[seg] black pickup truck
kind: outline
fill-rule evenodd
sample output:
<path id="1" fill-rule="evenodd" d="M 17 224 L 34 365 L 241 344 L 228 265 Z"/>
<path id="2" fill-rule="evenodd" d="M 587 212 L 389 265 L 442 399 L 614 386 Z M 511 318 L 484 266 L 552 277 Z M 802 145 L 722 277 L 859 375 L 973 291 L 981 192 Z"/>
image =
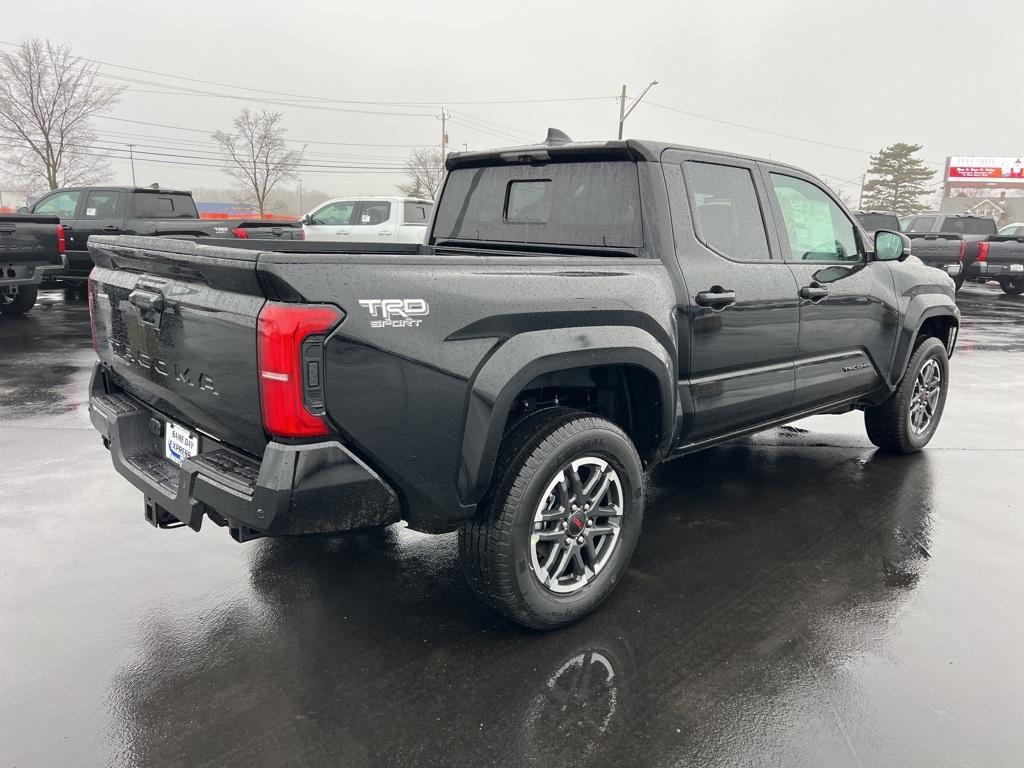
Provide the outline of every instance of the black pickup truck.
<path id="1" fill-rule="evenodd" d="M 1004 293 L 1013 296 L 1024 294 L 1024 233 L 992 235 L 979 243 L 979 255 L 966 271 L 967 278 L 981 282 L 992 280 L 998 281 Z"/>
<path id="2" fill-rule="evenodd" d="M 903 230 L 911 238 L 913 253 L 925 263 L 946 272 L 954 279 L 958 291 L 971 275 L 977 272 L 971 268 L 982 252 L 980 243 L 997 232 L 996 221 L 990 217 L 966 214 L 932 213 L 920 213 L 904 220 Z"/>
<path id="3" fill-rule="evenodd" d="M 302 240 L 303 234 L 301 222 L 256 220 L 201 220 L 191 192 L 163 189 L 156 187 L 97 187 L 65 188 L 54 191 L 36 200 L 28 212 L 59 217 L 66 233 L 68 268 L 54 275 L 57 281 L 74 283 L 86 280 L 93 266 L 87 247 L 91 236 L 119 234 L 170 237 L 182 239 L 219 238 Z"/>
<path id="4" fill-rule="evenodd" d="M 12 215 L 0 215 L 0 314 L 25 314 L 35 305 L 39 285 L 47 275 L 63 269 L 66 265 L 64 232 L 57 217 L 39 215 L 16 214 Z"/>
<path id="5" fill-rule="evenodd" d="M 543 144 L 501 151 L 453 154 L 425 245 L 379 247 L 314 243 L 200 243 L 132 237 L 94 238 L 90 297 L 98 360 L 91 383 L 90 414 L 119 472 L 143 492 L 146 520 L 159 527 L 199 527 L 206 517 L 237 538 L 336 533 L 404 521 L 419 532 L 459 532 L 459 551 L 469 583 L 487 603 L 524 625 L 548 629 L 576 620 L 598 606 L 622 576 L 639 538 L 644 507 L 644 472 L 657 462 L 812 414 L 864 410 L 868 436 L 881 449 L 902 454 L 929 443 L 942 415 L 959 321 L 952 280 L 911 256 L 905 235 L 880 230 L 872 242 L 826 185 L 811 175 L 778 163 L 641 140 L 573 145 L 551 138 Z"/>

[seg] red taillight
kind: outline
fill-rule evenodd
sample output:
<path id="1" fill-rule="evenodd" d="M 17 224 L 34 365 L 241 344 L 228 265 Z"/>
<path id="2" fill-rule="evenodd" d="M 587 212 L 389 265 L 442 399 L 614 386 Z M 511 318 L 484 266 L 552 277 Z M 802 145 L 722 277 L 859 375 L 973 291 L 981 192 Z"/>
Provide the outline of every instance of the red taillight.
<path id="1" fill-rule="evenodd" d="M 989 242 L 978 242 L 978 255 L 976 261 L 979 262 L 987 262 L 988 255 L 989 249 Z"/>
<path id="2" fill-rule="evenodd" d="M 248 230 L 242 227 L 235 227 L 230 230 L 237 239 L 248 239 Z"/>
<path id="3" fill-rule="evenodd" d="M 283 437 L 313 437 L 328 434 L 329 428 L 324 416 L 312 413 L 308 409 L 305 395 L 308 388 L 313 387 L 322 393 L 322 373 L 319 369 L 319 361 L 306 359 L 306 365 L 316 364 L 316 382 L 305 382 L 303 367 L 303 341 L 313 335 L 326 334 L 344 317 L 339 309 L 328 305 L 310 305 L 267 302 L 258 316 L 258 366 L 263 422 L 265 430 L 270 434 Z"/>
<path id="4" fill-rule="evenodd" d="M 94 302 L 95 302 L 92 276 L 90 274 L 87 280 L 87 294 L 90 323 L 90 327 L 92 339 L 92 343 L 95 353 L 99 354 L 96 338 L 96 328 Z"/>
<path id="5" fill-rule="evenodd" d="M 958 259 L 961 263 L 964 261 L 966 249 L 966 241 L 962 240 L 961 239 L 960 244 Z"/>
<path id="6" fill-rule="evenodd" d="M 58 250 L 58 254 L 65 254 L 66 250 L 66 238 L 64 229 L 62 225 L 58 224 L 56 227 Z"/>

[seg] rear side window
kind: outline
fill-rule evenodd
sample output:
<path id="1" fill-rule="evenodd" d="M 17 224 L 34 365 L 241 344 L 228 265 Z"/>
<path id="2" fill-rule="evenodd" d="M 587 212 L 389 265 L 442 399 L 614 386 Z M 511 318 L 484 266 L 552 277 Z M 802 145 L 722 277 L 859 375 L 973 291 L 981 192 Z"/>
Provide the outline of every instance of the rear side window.
<path id="1" fill-rule="evenodd" d="M 996 226 L 994 220 L 983 217 L 946 217 L 943 222 L 942 227 L 940 231 L 944 233 L 953 233 L 969 235 L 981 235 L 996 234 Z"/>
<path id="2" fill-rule="evenodd" d="M 751 172 L 745 168 L 693 161 L 682 164 L 697 236 L 706 246 L 725 256 L 742 261 L 761 261 L 771 259 L 766 231 Z"/>
<path id="3" fill-rule="evenodd" d="M 358 220 L 353 223 L 359 225 L 371 226 L 383 224 L 391 218 L 391 203 L 384 201 L 363 201 Z"/>
<path id="4" fill-rule="evenodd" d="M 457 168 L 450 173 L 437 212 L 434 231 L 435 238 L 527 244 L 637 248 L 643 245 L 641 223 L 638 171 L 635 163 L 628 161 L 593 161 L 584 162 Z"/>
<path id="5" fill-rule="evenodd" d="M 133 214 L 135 218 L 146 219 L 198 218 L 198 213 L 191 195 L 184 194 L 137 193 L 132 198 Z"/>
<path id="6" fill-rule="evenodd" d="M 879 230 L 900 231 L 900 222 L 897 217 L 878 214 L 865 213 L 856 215 L 862 226 L 869 232 L 874 232 Z"/>
<path id="7" fill-rule="evenodd" d="M 914 233 L 927 233 L 931 232 L 934 225 L 934 217 L 917 217 L 910 220 L 909 226 L 906 229 L 907 232 Z"/>
<path id="8" fill-rule="evenodd" d="M 409 202 L 404 202 L 404 224 L 420 224 L 425 225 L 428 223 L 433 206 L 427 203 Z"/>
<path id="9" fill-rule="evenodd" d="M 84 219 L 107 219 L 112 217 L 117 213 L 119 194 L 117 191 L 90 191 L 86 200 Z"/>

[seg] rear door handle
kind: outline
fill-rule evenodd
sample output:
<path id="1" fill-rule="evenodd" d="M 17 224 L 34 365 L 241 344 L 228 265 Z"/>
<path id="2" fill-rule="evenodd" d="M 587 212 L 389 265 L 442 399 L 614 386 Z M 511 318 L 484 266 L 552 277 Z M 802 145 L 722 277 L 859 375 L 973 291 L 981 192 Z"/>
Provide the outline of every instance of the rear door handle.
<path id="1" fill-rule="evenodd" d="M 817 301 L 822 299 L 829 294 L 829 289 L 827 286 L 815 285 L 803 286 L 799 291 L 799 295 L 801 298 L 808 299 L 812 301 Z"/>
<path id="2" fill-rule="evenodd" d="M 716 287 L 708 291 L 701 292 L 696 295 L 695 300 L 698 305 L 704 307 L 721 308 L 736 303 L 736 295 L 735 291 L 723 289 Z"/>
<path id="3" fill-rule="evenodd" d="M 103 232 L 110 233 L 118 233 L 121 231 L 119 227 L 113 226 L 108 226 L 103 228 Z"/>

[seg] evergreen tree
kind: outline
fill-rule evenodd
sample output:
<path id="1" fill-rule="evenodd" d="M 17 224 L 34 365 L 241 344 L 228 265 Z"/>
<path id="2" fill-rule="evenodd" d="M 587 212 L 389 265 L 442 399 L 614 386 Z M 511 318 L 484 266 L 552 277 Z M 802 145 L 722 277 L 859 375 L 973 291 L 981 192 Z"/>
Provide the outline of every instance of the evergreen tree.
<path id="1" fill-rule="evenodd" d="M 921 150 L 922 145 L 897 142 L 883 149 L 871 158 L 871 164 L 867 172 L 868 178 L 864 186 L 863 205 L 865 209 L 890 211 L 902 216 L 917 213 L 926 209 L 921 201 L 922 197 L 931 193 L 925 184 L 935 176 L 935 170 L 929 170 L 921 159 L 914 155 Z"/>

